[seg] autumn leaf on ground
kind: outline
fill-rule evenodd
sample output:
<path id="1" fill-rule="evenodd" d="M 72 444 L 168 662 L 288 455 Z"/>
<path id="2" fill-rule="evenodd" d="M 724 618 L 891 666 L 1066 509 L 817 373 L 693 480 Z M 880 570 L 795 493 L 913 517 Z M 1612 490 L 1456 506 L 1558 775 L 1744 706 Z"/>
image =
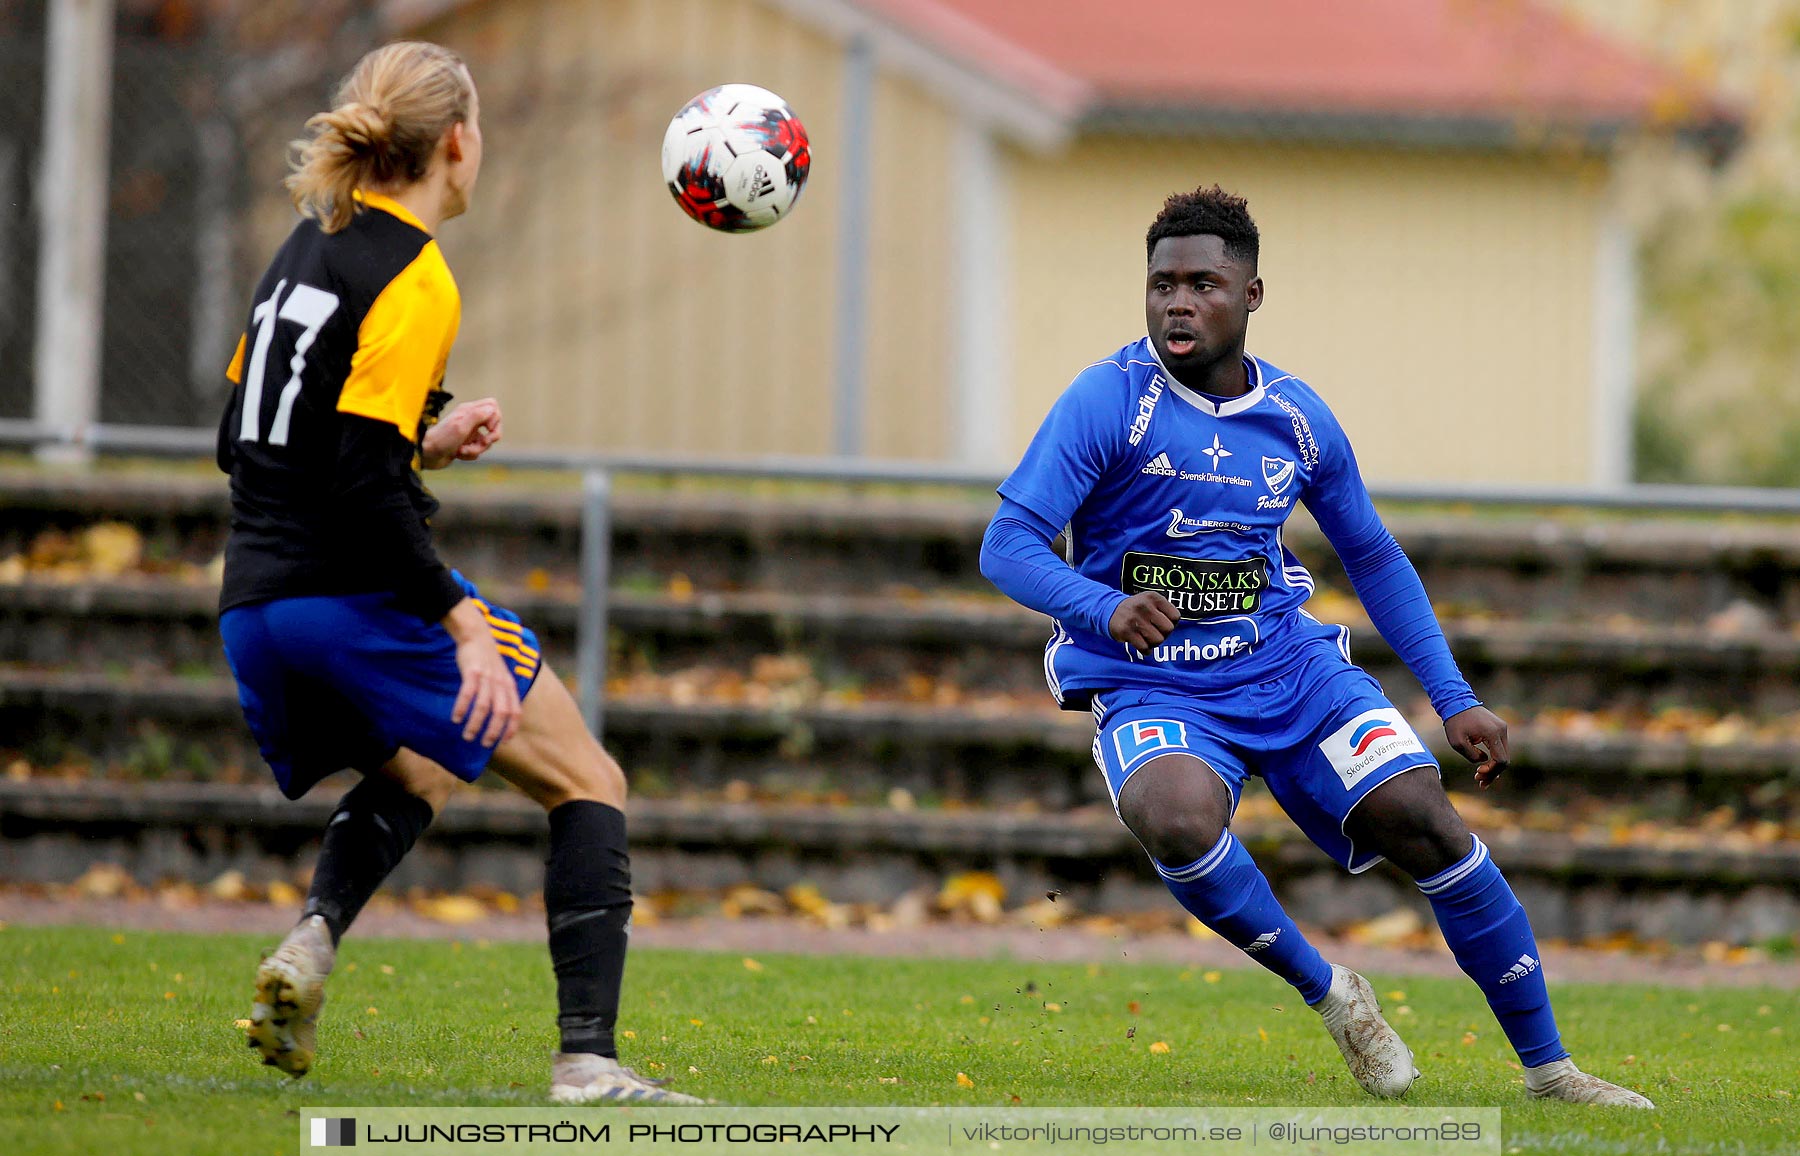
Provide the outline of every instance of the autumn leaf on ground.
<path id="1" fill-rule="evenodd" d="M 1420 915 L 1410 908 L 1399 908 L 1386 914 L 1350 926 L 1343 931 L 1343 937 L 1354 943 L 1372 946 L 1390 946 L 1423 930 L 1423 921 Z"/>
<path id="2" fill-rule="evenodd" d="M 414 904 L 414 909 L 420 914 L 435 921 L 451 924 L 464 924 L 479 921 L 487 915 L 487 910 L 479 900 L 467 895 L 446 895 L 422 900 Z"/>
<path id="3" fill-rule="evenodd" d="M 136 887 L 135 880 L 119 866 L 105 862 L 94 864 L 71 885 L 77 894 L 87 898 L 108 899 L 120 896 Z"/>
<path id="4" fill-rule="evenodd" d="M 233 869 L 222 873 L 210 882 L 206 889 L 208 894 L 215 899 L 231 901 L 243 900 L 249 897 L 250 891 L 244 875 L 241 871 Z"/>
<path id="5" fill-rule="evenodd" d="M 947 913 L 965 912 L 980 922 L 991 923 L 1000 920 L 1006 890 L 999 878 L 991 872 L 973 871 L 956 874 L 946 880 L 937 897 L 937 907 Z"/>
<path id="6" fill-rule="evenodd" d="M 746 884 L 742 884 L 729 889 L 720 905 L 720 914 L 728 919 L 736 919 L 748 916 L 770 916 L 783 914 L 787 907 L 780 895 Z"/>
<path id="7" fill-rule="evenodd" d="M 795 910 L 833 931 L 849 926 L 850 912 L 846 906 L 834 903 L 825 898 L 815 884 L 801 883 L 789 887 L 785 893 L 786 900 Z"/>

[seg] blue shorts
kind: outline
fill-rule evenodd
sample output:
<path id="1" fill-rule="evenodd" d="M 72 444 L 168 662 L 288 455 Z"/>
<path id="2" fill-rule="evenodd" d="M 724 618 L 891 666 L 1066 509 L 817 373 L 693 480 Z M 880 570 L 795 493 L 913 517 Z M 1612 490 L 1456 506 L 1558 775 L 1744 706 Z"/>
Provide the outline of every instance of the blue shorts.
<path id="1" fill-rule="evenodd" d="M 367 772 L 386 764 L 402 746 L 432 760 L 468 782 L 480 777 L 493 751 L 462 737 L 462 725 L 450 721 L 461 680 L 453 640 L 443 626 L 395 607 L 392 593 L 281 598 L 227 610 L 219 621 L 227 658 L 237 682 L 244 716 L 283 793 L 292 800 L 301 797 L 321 779 L 347 767 Z M 484 612 L 500 649 L 511 665 L 523 700 L 541 668 L 538 638 L 514 614 L 481 601 L 476 588 L 458 573 L 457 579 Z"/>
<path id="2" fill-rule="evenodd" d="M 1230 790 L 1234 811 L 1248 774 L 1260 775 L 1281 807 L 1316 845 L 1351 872 L 1365 871 L 1382 857 L 1356 848 L 1342 828 L 1350 813 L 1373 788 L 1415 766 L 1437 768 L 1435 759 L 1374 679 L 1329 644 L 1312 647 L 1303 661 L 1276 679 L 1244 686 L 1229 694 L 1198 695 L 1169 691 L 1116 690 L 1097 693 L 1092 703 L 1098 726 L 1093 752 L 1117 810 L 1120 792 L 1131 774 L 1161 754 L 1192 754 L 1213 770 Z"/>

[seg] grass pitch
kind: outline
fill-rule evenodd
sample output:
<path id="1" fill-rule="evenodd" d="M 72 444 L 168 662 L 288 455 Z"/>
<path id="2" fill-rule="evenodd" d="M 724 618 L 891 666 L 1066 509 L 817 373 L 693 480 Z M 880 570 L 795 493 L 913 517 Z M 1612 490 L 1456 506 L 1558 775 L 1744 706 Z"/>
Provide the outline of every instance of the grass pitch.
<path id="1" fill-rule="evenodd" d="M 628 971 L 621 1057 L 694 1093 L 736 1105 L 1367 1105 L 1315 1017 L 1286 986 L 1259 970 L 1213 972 L 1158 966 L 734 956 L 646 950 L 634 953 Z M 247 1014 L 254 964 L 273 938 L 0 926 L 0 1111 L 10 1156 L 32 1153 L 293 1153 L 296 1109 L 306 1106 L 442 1104 L 544 1106 L 555 1009 L 546 950 L 530 945 L 347 939 L 320 1027 L 320 1061 L 311 1076 L 296 1082 L 260 1065 L 233 1021 Z M 1579 985 L 1554 987 L 1562 1030 L 1584 1068 L 1646 1092 L 1662 1109 L 1652 1115 L 1527 1102 L 1511 1054 L 1474 987 L 1460 981 L 1370 977 L 1425 1073 L 1408 1104 L 1502 1106 L 1506 1153 L 1790 1153 L 1800 1149 L 1800 1025 L 1794 992 Z"/>

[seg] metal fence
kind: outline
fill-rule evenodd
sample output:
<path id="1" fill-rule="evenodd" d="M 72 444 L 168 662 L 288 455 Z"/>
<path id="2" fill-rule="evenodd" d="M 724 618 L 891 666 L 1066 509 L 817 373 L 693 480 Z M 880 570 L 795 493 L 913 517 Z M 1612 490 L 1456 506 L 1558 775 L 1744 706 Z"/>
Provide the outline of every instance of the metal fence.
<path id="1" fill-rule="evenodd" d="M 44 17 L 42 6 L 13 0 L 0 0 L 0 133 L 0 417 L 25 417 L 31 413 L 33 378 L 30 368 L 33 362 L 38 236 L 31 185 L 39 153 L 43 117 Z"/>
<path id="2" fill-rule="evenodd" d="M 107 163 L 103 320 L 101 328 L 99 418 L 109 423 L 207 424 L 222 400 L 221 347 L 229 351 L 241 296 L 234 253 L 235 220 L 242 201 L 239 132 L 222 99 L 231 58 L 198 23 L 183 24 L 164 6 L 125 4 L 118 9 L 112 46 Z M 57 195 L 42 184 L 46 56 L 46 5 L 36 0 L 0 0 L 0 416 L 23 418 L 33 415 L 39 283 L 39 221 L 43 198 Z"/>
<path id="3" fill-rule="evenodd" d="M 649 455 L 616 455 L 550 450 L 498 450 L 482 461 L 505 468 L 580 474 L 583 488 L 579 561 L 581 597 L 577 626 L 577 697 L 584 718 L 597 738 L 604 733 L 613 482 L 616 476 L 741 478 L 867 484 L 930 485 L 991 490 L 1001 479 L 999 474 L 931 463 L 847 458 L 684 459 Z M 1376 501 L 1623 511 L 1800 515 L 1800 489 L 1760 489 L 1667 485 L 1640 485 L 1611 489 L 1534 486 L 1380 485 L 1370 487 Z M 0 419 L 0 447 L 79 449 L 96 454 L 178 458 L 210 457 L 214 448 L 211 430 L 98 424 L 76 431 L 25 421 Z"/>
<path id="4" fill-rule="evenodd" d="M 246 144 L 270 104 L 298 92 L 310 109 L 345 64 L 375 35 L 365 26 L 370 0 L 329 4 L 349 45 L 335 46 L 327 34 L 306 26 L 305 5 L 269 0 L 231 20 L 189 4 L 141 0 L 114 0 L 106 141 L 103 294 L 99 340 L 98 420 L 112 424 L 209 425 L 223 400 L 223 365 L 241 325 L 252 244 L 244 236 L 250 184 Z M 0 418 L 32 418 L 37 364 L 42 210 L 51 191 L 44 178 L 49 5 L 40 0 L 0 0 Z"/>

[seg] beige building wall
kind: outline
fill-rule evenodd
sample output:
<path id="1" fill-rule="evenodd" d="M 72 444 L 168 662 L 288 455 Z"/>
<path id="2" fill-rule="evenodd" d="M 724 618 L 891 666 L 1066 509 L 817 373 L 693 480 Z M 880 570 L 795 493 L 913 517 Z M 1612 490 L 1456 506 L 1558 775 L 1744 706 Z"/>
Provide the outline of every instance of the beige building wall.
<path id="1" fill-rule="evenodd" d="M 876 145 L 872 158 L 872 231 L 869 240 L 869 304 L 864 443 L 869 456 L 936 460 L 953 454 L 956 440 L 952 424 L 954 294 L 951 290 L 955 183 L 950 168 L 958 119 L 952 109 L 913 82 L 885 69 L 878 79 L 875 104 Z M 812 347 L 828 355 L 834 335 L 828 326 L 811 334 Z"/>
<path id="2" fill-rule="evenodd" d="M 1090 138 L 1059 157 L 1011 153 L 1010 183 L 1018 201 L 1012 273 L 1018 322 L 1012 341 L 1017 423 L 1012 436 L 1021 447 L 1075 372 L 1143 334 L 1144 233 L 1167 193 L 1216 181 L 1247 196 L 1261 232 L 1266 299 L 1250 323 L 1250 350 L 1311 383 L 1341 417 L 1370 479 L 1570 483 L 1590 481 L 1597 246 L 1606 204 L 1604 163 L 1569 157 Z"/>
<path id="3" fill-rule="evenodd" d="M 704 230 L 680 213 L 661 182 L 658 151 L 668 119 L 689 97 L 713 84 L 744 76 L 775 74 L 814 134 L 829 139 L 835 128 L 827 99 L 839 80 L 836 56 L 830 43 L 729 0 L 514 0 L 475 5 L 420 32 L 464 52 L 481 87 L 489 143 L 483 187 L 469 219 L 444 230 L 443 245 L 463 289 L 466 320 L 451 367 L 458 383 L 502 398 L 514 443 L 701 454 L 756 444 L 815 453 L 829 438 L 826 368 L 809 359 L 782 356 L 830 314 L 835 183 L 828 166 L 818 167 L 795 216 L 773 234 L 730 236 Z"/>

